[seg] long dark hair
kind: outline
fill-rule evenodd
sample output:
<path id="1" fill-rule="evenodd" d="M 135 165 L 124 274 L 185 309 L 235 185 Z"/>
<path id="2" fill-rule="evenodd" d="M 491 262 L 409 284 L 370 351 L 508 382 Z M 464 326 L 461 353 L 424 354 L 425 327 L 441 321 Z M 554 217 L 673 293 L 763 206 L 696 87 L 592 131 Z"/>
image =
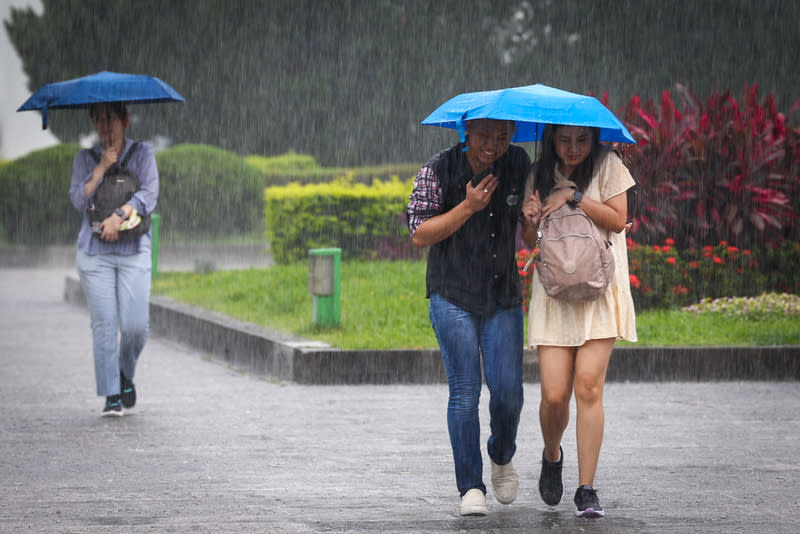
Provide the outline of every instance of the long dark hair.
<path id="1" fill-rule="evenodd" d="M 555 183 L 554 172 L 559 159 L 555 149 L 555 132 L 560 125 L 547 124 L 542 135 L 541 148 L 542 152 L 533 167 L 535 178 L 535 187 L 541 199 L 547 198 Z M 606 149 L 599 141 L 599 129 L 590 127 L 591 137 L 591 150 L 589 155 L 573 172 L 570 178 L 576 185 L 579 191 L 584 192 L 590 183 L 595 166 L 606 153 Z"/>

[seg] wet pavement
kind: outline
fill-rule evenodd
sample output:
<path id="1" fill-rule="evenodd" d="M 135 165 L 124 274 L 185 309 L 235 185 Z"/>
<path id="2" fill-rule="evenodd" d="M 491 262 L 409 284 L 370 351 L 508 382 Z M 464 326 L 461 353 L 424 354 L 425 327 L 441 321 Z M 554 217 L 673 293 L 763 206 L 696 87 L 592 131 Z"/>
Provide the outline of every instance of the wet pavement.
<path id="1" fill-rule="evenodd" d="M 460 518 L 446 423 L 447 386 L 443 384 L 413 385 L 314 386 L 279 382 L 239 372 L 205 355 L 163 338 L 150 337 L 136 375 L 139 402 L 121 418 L 101 418 L 102 399 L 95 396 L 88 311 L 63 300 L 64 278 L 75 270 L 62 265 L 51 269 L 5 268 L 0 271 L 0 531 L 75 533 L 124 532 L 265 532 L 288 533 L 334 532 L 719 533 L 800 533 L 799 382 L 611 383 L 606 388 L 606 430 L 596 484 L 608 517 L 596 521 L 574 518 L 571 499 L 576 483 L 574 416 L 565 436 L 565 499 L 554 509 L 543 504 L 536 489 L 542 444 L 538 426 L 538 384 L 528 382 L 515 462 L 521 476 L 520 493 L 514 505 L 499 505 L 489 488 L 489 517 Z M 488 432 L 488 396 L 484 390 L 481 405 L 483 436 Z"/>

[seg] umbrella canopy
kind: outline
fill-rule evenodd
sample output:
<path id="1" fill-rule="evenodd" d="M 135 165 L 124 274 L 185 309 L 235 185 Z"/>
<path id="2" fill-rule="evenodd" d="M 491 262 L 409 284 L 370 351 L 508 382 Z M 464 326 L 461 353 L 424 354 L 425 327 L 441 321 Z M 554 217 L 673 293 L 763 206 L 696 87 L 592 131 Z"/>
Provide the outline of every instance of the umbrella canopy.
<path id="1" fill-rule="evenodd" d="M 465 121 L 484 118 L 515 121 L 517 128 L 513 142 L 540 141 L 545 124 L 559 124 L 596 127 L 600 129 L 600 140 L 610 142 L 637 143 L 620 120 L 596 98 L 569 92 L 539 84 L 489 91 L 465 93 L 448 100 L 422 121 L 422 125 L 431 125 L 458 130 L 462 140 L 465 141 Z"/>
<path id="2" fill-rule="evenodd" d="M 133 103 L 183 102 L 184 98 L 171 87 L 158 78 L 145 75 L 126 74 L 104 71 L 88 76 L 45 85 L 33 94 L 17 111 L 42 110 L 42 128 L 47 129 L 47 109 L 72 108 L 84 108 L 96 103 L 118 102 Z"/>

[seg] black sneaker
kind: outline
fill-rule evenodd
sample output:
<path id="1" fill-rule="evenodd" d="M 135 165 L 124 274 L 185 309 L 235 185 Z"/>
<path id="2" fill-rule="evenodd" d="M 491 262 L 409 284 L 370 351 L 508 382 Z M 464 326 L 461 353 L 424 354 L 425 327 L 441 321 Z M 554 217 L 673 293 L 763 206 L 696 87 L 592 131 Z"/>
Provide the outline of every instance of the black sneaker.
<path id="1" fill-rule="evenodd" d="M 120 395 L 115 395 L 106 397 L 106 402 L 104 408 L 102 412 L 102 416 L 123 416 L 123 407 L 120 399 Z"/>
<path id="2" fill-rule="evenodd" d="M 136 402 L 136 390 L 133 381 L 128 379 L 120 369 L 120 383 L 121 399 L 122 405 L 126 408 L 132 408 Z"/>
<path id="3" fill-rule="evenodd" d="M 574 499 L 576 507 L 576 516 L 590 518 L 604 517 L 605 513 L 600 503 L 595 489 L 587 485 L 578 487 Z"/>
<path id="4" fill-rule="evenodd" d="M 547 461 L 543 450 L 541 472 L 539 480 L 539 488 L 540 494 L 544 502 L 551 506 L 557 505 L 561 500 L 563 493 L 562 471 L 563 463 L 563 449 L 560 445 L 560 459 L 556 462 Z"/>

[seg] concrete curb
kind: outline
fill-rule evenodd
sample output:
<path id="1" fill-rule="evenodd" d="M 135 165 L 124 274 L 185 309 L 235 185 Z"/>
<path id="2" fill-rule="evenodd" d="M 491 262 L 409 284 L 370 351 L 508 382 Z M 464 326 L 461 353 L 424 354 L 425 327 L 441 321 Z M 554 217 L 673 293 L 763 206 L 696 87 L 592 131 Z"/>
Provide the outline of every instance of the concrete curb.
<path id="1" fill-rule="evenodd" d="M 325 344 L 292 336 L 159 296 L 152 296 L 150 307 L 150 329 L 152 334 L 179 342 L 226 362 L 236 369 L 276 379 L 308 384 L 417 384 L 446 382 L 446 378 L 438 349 L 369 351 L 352 351 L 336 349 Z M 633 381 L 779 381 L 800 380 L 800 345 L 766 347 L 615 347 L 607 378 L 610 382 Z M 66 276 L 64 299 L 82 306 L 86 305 L 81 285 L 75 277 Z M 526 383 L 539 381 L 537 351 L 526 350 L 524 358 L 524 374 Z"/>

